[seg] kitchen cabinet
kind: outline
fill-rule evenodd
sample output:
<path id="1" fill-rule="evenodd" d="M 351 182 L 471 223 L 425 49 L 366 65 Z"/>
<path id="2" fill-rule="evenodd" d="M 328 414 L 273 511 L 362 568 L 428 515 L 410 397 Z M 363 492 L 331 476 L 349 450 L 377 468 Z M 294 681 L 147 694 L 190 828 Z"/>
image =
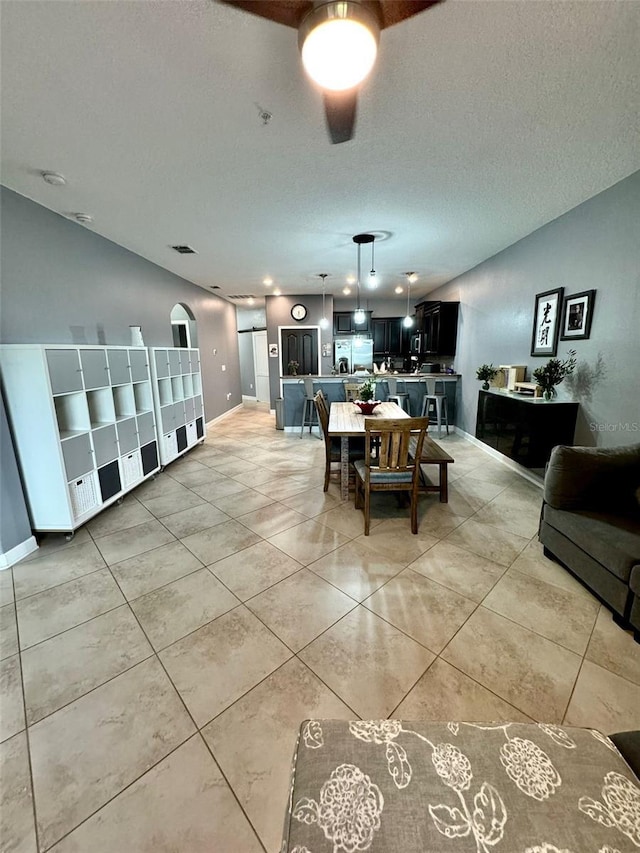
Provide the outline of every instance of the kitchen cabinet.
<path id="1" fill-rule="evenodd" d="M 365 322 L 359 325 L 355 323 L 353 317 L 355 311 L 347 312 L 334 312 L 333 318 L 334 336 L 342 336 L 352 334 L 364 334 L 368 336 L 371 334 L 371 330 L 372 318 L 371 320 L 372 311 L 365 311 Z"/>
<path id="2" fill-rule="evenodd" d="M 372 326 L 373 347 L 374 355 L 399 355 L 402 351 L 402 318 L 377 318 L 372 320 L 371 326 Z"/>
<path id="3" fill-rule="evenodd" d="M 422 332 L 422 356 L 452 356 L 456 354 L 459 302 L 425 302 L 416 306 L 416 328 Z"/>
<path id="4" fill-rule="evenodd" d="M 0 373 L 33 529 L 37 531 L 61 531 L 69 534 L 159 469 L 157 435 L 147 350 L 143 348 L 53 345 L 5 345 L 0 350 Z"/>

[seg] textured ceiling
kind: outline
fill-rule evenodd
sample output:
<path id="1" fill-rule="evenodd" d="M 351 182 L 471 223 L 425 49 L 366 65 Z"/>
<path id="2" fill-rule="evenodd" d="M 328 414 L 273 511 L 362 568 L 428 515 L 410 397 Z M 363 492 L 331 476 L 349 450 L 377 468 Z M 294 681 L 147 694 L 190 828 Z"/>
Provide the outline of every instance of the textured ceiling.
<path id="1" fill-rule="evenodd" d="M 63 215 L 81 210 L 95 216 L 94 231 L 203 287 L 219 285 L 221 294 L 264 294 L 263 278 L 269 274 L 284 293 L 319 292 L 317 272 L 329 272 L 328 291 L 338 292 L 356 265 L 352 234 L 370 230 L 385 237 L 375 244 L 380 295 L 389 296 L 405 270 L 418 271 L 417 296 L 454 277 L 640 168 L 638 139 L 640 2 L 472 2 L 449 0 L 382 33 L 378 65 L 361 93 L 355 140 L 335 147 L 328 142 L 320 96 L 302 74 L 295 31 L 208 0 L 26 2 L 2 1 L 2 183 Z M 65 188 L 48 187 L 38 175 L 44 168 L 65 174 Z M 188 242 L 199 254 L 179 256 L 168 246 Z M 274 114 L 268 125 L 261 123 L 260 107 Z"/>

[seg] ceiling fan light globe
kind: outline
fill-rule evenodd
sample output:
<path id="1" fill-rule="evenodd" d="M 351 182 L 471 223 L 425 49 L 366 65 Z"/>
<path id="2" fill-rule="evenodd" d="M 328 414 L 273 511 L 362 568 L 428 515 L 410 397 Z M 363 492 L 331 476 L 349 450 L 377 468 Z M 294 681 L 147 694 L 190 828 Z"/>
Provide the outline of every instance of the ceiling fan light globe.
<path id="1" fill-rule="evenodd" d="M 377 37 L 366 25 L 354 20 L 332 19 L 320 24 L 309 32 L 302 46 L 302 62 L 307 73 L 321 88 L 333 91 L 344 91 L 355 87 L 365 79 L 373 67 L 377 53 Z"/>

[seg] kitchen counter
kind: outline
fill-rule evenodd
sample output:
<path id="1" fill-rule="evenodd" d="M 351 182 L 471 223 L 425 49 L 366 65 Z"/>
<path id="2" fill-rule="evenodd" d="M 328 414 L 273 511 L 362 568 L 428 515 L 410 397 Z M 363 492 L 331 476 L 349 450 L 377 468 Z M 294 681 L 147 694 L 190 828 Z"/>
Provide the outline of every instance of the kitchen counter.
<path id="1" fill-rule="evenodd" d="M 387 378 L 396 379 L 401 383 L 399 390 L 403 388 L 409 395 L 410 415 L 417 416 L 421 413 L 425 378 L 432 378 L 443 381 L 447 397 L 447 402 L 450 424 L 454 424 L 458 382 L 461 378 L 461 374 L 404 374 L 400 373 L 386 374 L 363 374 L 298 375 L 294 376 L 289 375 L 281 377 L 282 396 L 284 400 L 284 423 L 285 429 L 295 430 L 300 428 L 305 395 L 303 379 L 313 378 L 314 391 L 322 390 L 328 402 L 345 402 L 344 382 L 356 383 L 372 378 L 378 383 L 376 396 L 382 400 L 387 400 L 387 390 L 385 383 Z"/>

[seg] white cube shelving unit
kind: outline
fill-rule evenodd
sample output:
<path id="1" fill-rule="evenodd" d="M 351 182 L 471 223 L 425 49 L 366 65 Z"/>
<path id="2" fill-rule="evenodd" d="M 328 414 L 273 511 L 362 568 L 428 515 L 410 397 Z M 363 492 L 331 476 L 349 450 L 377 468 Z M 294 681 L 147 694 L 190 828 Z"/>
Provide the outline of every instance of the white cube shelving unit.
<path id="1" fill-rule="evenodd" d="M 148 353 L 146 348 L 57 345 L 16 345 L 0 346 L 0 369 L 7 408 L 33 528 L 37 531 L 62 531 L 70 533 L 159 469 L 158 435 L 156 427 Z"/>
<path id="2" fill-rule="evenodd" d="M 155 347 L 149 349 L 154 404 L 158 427 L 160 463 L 164 466 L 186 452 L 196 444 L 204 441 L 205 433 L 199 349 Z"/>

